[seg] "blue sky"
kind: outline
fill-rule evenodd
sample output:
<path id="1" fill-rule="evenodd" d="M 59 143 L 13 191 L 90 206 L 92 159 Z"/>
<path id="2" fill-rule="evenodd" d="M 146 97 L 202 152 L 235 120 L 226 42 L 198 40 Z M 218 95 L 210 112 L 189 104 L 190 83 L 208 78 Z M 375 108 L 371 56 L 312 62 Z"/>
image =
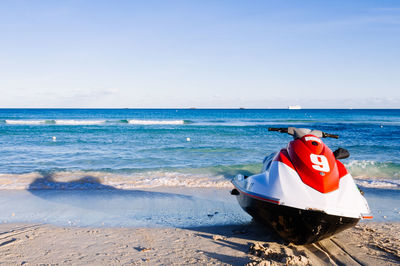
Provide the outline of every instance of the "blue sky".
<path id="1" fill-rule="evenodd" d="M 87 107 L 136 108 L 151 107 L 174 108 L 184 107 L 277 108 L 297 104 L 311 108 L 400 108 L 400 1 L 231 1 L 196 1 L 192 0 L 180 1 L 56 1 L 1 1 L 0 10 L 0 107 Z"/>

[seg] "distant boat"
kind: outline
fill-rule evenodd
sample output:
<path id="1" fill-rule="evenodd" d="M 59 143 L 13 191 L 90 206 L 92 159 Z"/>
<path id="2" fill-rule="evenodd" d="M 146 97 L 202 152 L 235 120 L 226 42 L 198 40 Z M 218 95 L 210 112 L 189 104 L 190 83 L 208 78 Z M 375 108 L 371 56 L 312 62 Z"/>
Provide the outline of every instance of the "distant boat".
<path id="1" fill-rule="evenodd" d="M 294 105 L 292 106 L 288 106 L 288 109 L 291 110 L 299 110 L 303 108 L 299 105 Z"/>

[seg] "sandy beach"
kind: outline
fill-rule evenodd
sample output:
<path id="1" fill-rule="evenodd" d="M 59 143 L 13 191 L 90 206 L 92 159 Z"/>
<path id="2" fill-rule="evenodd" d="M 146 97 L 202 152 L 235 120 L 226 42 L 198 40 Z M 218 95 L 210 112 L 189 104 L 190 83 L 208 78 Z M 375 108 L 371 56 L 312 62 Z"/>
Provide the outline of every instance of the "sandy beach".
<path id="1" fill-rule="evenodd" d="M 251 217 L 244 213 L 226 189 L 158 188 L 147 190 L 3 190 L 0 194 L 1 217 L 0 232 L 0 265 L 188 265 L 328 265 L 400 265 L 400 223 L 392 220 L 381 222 L 386 217 L 394 217 L 398 210 L 388 203 L 386 209 L 380 206 L 386 202 L 381 192 L 379 200 L 371 200 L 376 211 L 375 222 L 367 221 L 361 222 L 355 227 L 313 245 L 299 246 L 285 243 L 270 230 L 251 221 Z"/>
<path id="2" fill-rule="evenodd" d="M 182 265 L 192 264 L 243 265 L 323 265 L 327 264 L 338 265 L 395 265 L 400 264 L 400 243 L 399 239 L 400 223 L 362 223 L 329 239 L 324 240 L 316 244 L 301 246 L 297 246 L 283 242 L 271 232 L 257 224 L 207 227 L 180 229 L 176 228 L 98 228 L 64 227 L 42 224 L 29 224 L 8 223 L 0 225 L 0 265 L 40 265 L 44 264 L 59 265 L 158 265 L 162 264 L 167 265 L 175 264 Z"/>

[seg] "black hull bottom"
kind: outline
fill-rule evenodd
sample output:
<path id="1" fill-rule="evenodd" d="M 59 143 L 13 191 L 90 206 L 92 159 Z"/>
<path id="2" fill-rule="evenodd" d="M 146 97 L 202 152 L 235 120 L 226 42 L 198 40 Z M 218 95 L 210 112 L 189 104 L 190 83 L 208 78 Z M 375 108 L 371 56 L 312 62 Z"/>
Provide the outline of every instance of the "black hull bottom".
<path id="1" fill-rule="evenodd" d="M 329 215 L 323 212 L 310 210 L 303 210 L 267 202 L 253 198 L 242 193 L 240 193 L 237 197 L 241 207 L 252 216 L 256 221 L 270 225 L 284 240 L 296 244 L 310 244 L 331 236 L 339 232 L 354 226 L 359 222 L 360 218 L 352 218 L 339 216 Z"/>

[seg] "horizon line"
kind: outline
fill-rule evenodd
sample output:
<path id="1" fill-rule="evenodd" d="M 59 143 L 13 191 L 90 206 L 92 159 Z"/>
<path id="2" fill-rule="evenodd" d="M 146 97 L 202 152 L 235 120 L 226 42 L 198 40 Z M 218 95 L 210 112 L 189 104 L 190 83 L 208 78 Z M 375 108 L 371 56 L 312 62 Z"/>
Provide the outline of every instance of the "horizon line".
<path id="1" fill-rule="evenodd" d="M 177 108 L 171 107 L 0 107 L 0 110 L 13 109 L 61 109 L 59 110 L 66 109 L 64 110 L 73 109 L 87 109 L 98 110 L 102 109 L 117 110 L 130 110 L 128 109 L 137 110 L 174 110 L 178 109 L 183 110 L 288 110 L 292 111 L 311 110 L 400 110 L 400 108 L 391 107 L 383 108 L 372 108 L 374 107 L 366 108 L 357 108 L 359 107 L 354 108 L 350 107 L 346 108 L 340 107 L 320 108 L 316 108 L 308 107 L 310 108 L 293 109 L 277 107 L 256 108 L 238 107 L 175 107 Z"/>

